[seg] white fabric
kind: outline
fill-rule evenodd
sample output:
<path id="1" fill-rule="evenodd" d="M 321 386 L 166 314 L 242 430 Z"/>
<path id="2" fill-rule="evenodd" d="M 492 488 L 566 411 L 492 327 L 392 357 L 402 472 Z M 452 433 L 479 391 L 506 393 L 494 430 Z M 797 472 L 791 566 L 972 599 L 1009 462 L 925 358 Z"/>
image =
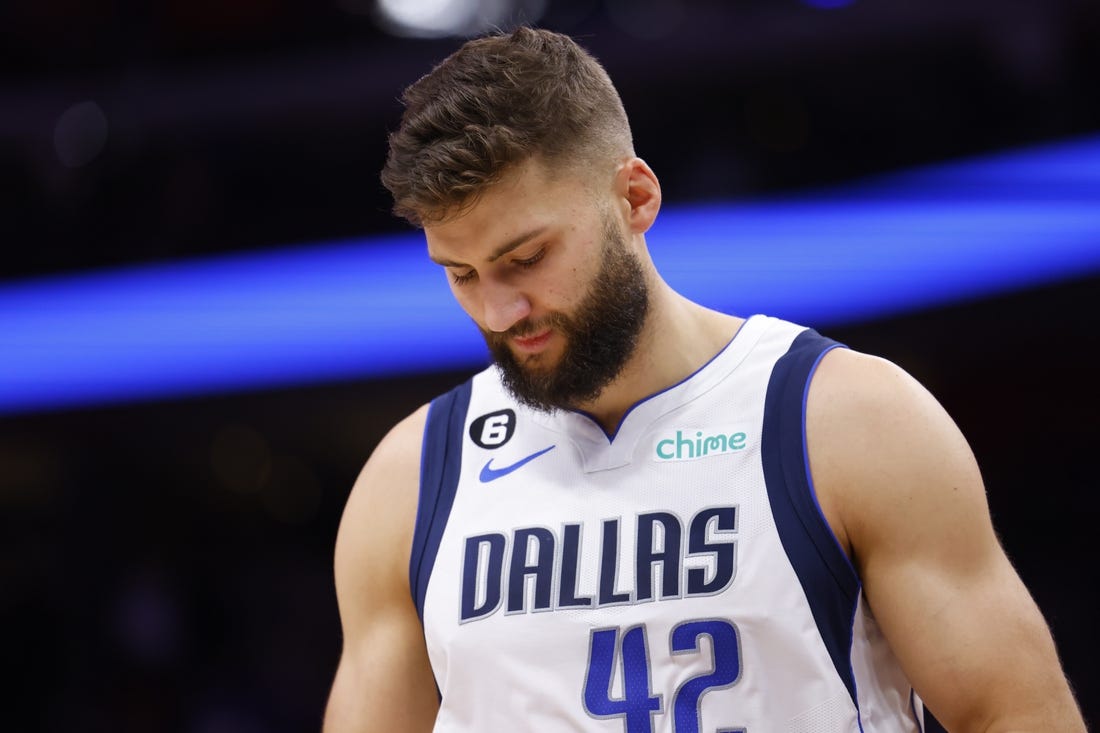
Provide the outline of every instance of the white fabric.
<path id="1" fill-rule="evenodd" d="M 612 440 L 589 417 L 575 413 L 540 414 L 517 405 L 502 387 L 492 367 L 475 377 L 464 429 L 460 483 L 428 584 L 423 617 L 429 656 L 443 700 L 435 729 L 440 733 L 514 731 L 673 732 L 716 731 L 856 733 L 863 732 L 918 732 L 910 701 L 910 687 L 861 601 L 856 615 L 852 660 L 861 710 L 859 714 L 824 645 L 803 590 L 782 545 L 770 507 L 761 461 L 760 442 L 766 392 L 773 367 L 803 328 L 772 318 L 754 315 L 721 353 L 687 380 L 634 406 Z M 649 696 L 660 697 L 659 710 L 650 715 L 596 717 L 585 709 L 585 690 L 595 630 L 612 630 L 621 645 L 628 629 L 644 628 Z M 656 511 L 676 516 L 681 527 L 677 597 L 662 598 L 662 568 L 652 568 L 654 600 L 639 601 L 635 566 L 639 517 Z M 468 538 L 495 533 L 505 538 L 501 600 L 495 611 L 462 622 L 463 565 Z M 551 608 L 536 610 L 536 578 L 526 578 L 523 608 L 508 612 L 508 587 L 515 532 L 525 528 L 547 529 L 554 539 Z M 724 670 L 736 663 L 739 673 L 734 683 L 705 690 L 697 699 L 698 727 L 673 709 L 693 699 L 691 680 L 717 670 L 711 636 L 698 636 L 697 651 L 671 652 L 673 628 L 695 620 L 712 624 L 687 628 L 736 629 L 737 649 L 724 645 Z M 701 510 L 736 507 L 736 530 L 722 533 L 712 520 L 705 535 L 710 547 L 733 545 L 736 570 L 729 585 L 710 594 L 688 594 L 688 570 L 701 567 L 708 582 L 717 575 L 718 552 L 689 553 L 691 521 Z M 604 522 L 618 520 L 617 578 L 613 590 L 631 597 L 614 605 L 598 606 Z M 508 408 L 516 412 L 515 432 L 505 444 L 486 450 L 469 439 L 469 427 L 478 417 Z M 559 608 L 567 526 L 581 524 L 575 597 L 593 597 L 592 607 Z M 726 435 L 726 448 L 688 459 L 683 444 L 680 459 L 661 460 L 673 453 L 678 430 L 681 439 Z M 506 475 L 484 483 L 478 478 L 487 462 L 497 471 L 549 447 L 555 447 Z M 612 653 L 614 674 L 608 700 L 623 698 L 623 651 Z M 488 545 L 483 545 L 475 606 L 486 598 Z M 540 546 L 531 540 L 525 563 L 535 566 Z M 652 548 L 661 550 L 664 539 L 658 521 Z M 647 696 L 643 688 L 628 695 L 636 701 Z"/>

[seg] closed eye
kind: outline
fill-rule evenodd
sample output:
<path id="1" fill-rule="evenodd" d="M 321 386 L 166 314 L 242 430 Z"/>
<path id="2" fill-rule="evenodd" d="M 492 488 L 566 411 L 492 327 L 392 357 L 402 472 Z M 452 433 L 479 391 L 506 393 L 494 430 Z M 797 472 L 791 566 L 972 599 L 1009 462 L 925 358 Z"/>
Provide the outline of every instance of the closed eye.
<path id="1" fill-rule="evenodd" d="M 539 250 L 529 258 L 512 260 L 514 264 L 523 269 L 528 269 L 534 266 L 543 259 L 546 253 L 545 248 Z M 467 272 L 461 274 L 453 272 L 451 274 L 452 281 L 457 287 L 468 283 L 478 276 L 476 270 L 471 269 Z"/>
<path id="2" fill-rule="evenodd" d="M 476 270 L 471 270 L 465 274 L 451 273 L 452 281 L 455 285 L 461 285 L 471 282 L 476 276 Z"/>
<path id="3" fill-rule="evenodd" d="M 539 250 L 532 256 L 528 258 L 514 260 L 515 264 L 522 268 L 528 268 L 532 267 L 545 257 L 545 248 Z"/>

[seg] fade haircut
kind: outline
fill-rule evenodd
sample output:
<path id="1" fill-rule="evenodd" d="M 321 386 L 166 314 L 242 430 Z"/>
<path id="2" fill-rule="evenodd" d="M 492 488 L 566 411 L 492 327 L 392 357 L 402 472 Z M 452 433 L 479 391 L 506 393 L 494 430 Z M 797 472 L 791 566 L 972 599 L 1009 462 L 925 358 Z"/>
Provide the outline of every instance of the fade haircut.
<path id="1" fill-rule="evenodd" d="M 402 101 L 405 108 L 398 130 L 389 136 L 389 152 L 380 178 L 394 198 L 393 213 L 420 227 L 458 215 L 476 202 L 479 196 L 513 167 L 536 156 L 542 159 L 551 173 L 584 164 L 599 171 L 616 159 L 633 153 L 629 123 L 619 95 L 603 66 L 568 36 L 546 30 L 521 27 L 507 34 L 494 34 L 469 41 L 403 92 Z"/>

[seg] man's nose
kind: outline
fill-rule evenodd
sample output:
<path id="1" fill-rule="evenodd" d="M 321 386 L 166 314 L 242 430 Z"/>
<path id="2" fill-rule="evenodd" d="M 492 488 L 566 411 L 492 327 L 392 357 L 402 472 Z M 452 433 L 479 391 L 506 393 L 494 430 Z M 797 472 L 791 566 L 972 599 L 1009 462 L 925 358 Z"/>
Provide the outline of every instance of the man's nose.
<path id="1" fill-rule="evenodd" d="M 518 322 L 529 316 L 531 312 L 530 303 L 526 296 L 518 290 L 505 284 L 495 283 L 485 283 L 483 292 L 484 324 L 489 331 L 501 333 L 506 331 Z"/>

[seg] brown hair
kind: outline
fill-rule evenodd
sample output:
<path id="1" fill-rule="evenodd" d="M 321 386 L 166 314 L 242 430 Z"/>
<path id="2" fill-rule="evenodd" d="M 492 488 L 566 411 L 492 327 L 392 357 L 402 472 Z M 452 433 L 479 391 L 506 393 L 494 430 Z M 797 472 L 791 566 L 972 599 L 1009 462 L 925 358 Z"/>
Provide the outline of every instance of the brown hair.
<path id="1" fill-rule="evenodd" d="M 594 164 L 632 153 L 631 132 L 621 100 L 601 63 L 566 35 L 522 26 L 508 34 L 496 34 L 469 41 L 403 92 L 405 110 L 398 130 L 389 136 L 389 153 L 380 178 L 394 198 L 393 212 L 416 226 L 443 220 L 471 205 L 512 166 L 539 155 L 554 169 L 558 166 L 586 162 Z"/>

